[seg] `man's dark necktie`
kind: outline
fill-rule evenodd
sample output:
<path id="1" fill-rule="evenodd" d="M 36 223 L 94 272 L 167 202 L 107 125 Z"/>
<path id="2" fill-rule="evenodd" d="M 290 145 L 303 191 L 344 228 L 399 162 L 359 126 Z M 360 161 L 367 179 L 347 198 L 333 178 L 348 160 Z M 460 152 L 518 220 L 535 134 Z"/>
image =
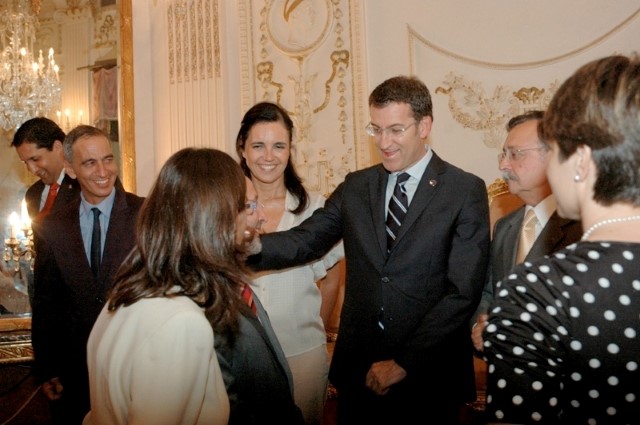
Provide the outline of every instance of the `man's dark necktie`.
<path id="1" fill-rule="evenodd" d="M 405 185 L 410 175 L 407 173 L 402 173 L 397 176 L 397 179 L 393 194 L 389 202 L 386 224 L 387 240 L 387 248 L 389 252 L 394 244 L 399 230 L 408 208 L 408 198 L 406 192 Z"/>
<path id="2" fill-rule="evenodd" d="M 97 208 L 92 208 L 93 216 L 93 227 L 90 252 L 91 267 L 92 273 L 94 278 L 97 278 L 99 273 L 101 257 L 101 229 L 99 217 L 100 215 L 100 210 Z"/>

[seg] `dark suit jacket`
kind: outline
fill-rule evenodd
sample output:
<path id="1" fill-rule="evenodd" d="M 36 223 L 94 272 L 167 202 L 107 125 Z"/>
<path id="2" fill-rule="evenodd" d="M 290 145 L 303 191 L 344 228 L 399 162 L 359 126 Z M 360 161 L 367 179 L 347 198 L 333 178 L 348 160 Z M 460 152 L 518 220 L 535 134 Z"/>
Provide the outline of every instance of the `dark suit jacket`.
<path id="1" fill-rule="evenodd" d="M 51 213 L 55 213 L 60 210 L 69 202 L 75 199 L 80 194 L 80 186 L 76 179 L 74 179 L 65 174 L 65 176 L 60 187 L 52 208 Z M 44 191 L 45 185 L 41 180 L 39 180 L 29 187 L 25 195 L 28 213 L 32 221 L 34 221 L 40 210 L 40 205 L 42 193 Z"/>
<path id="2" fill-rule="evenodd" d="M 393 359 L 408 372 L 401 386 L 405 394 L 428 403 L 434 393 L 453 402 L 475 398 L 471 343 L 467 323 L 479 301 L 487 269 L 489 249 L 489 220 L 487 192 L 483 180 L 442 160 L 434 153 L 414 195 L 392 251 L 387 253 L 385 227 L 385 196 L 388 174 L 381 164 L 349 174 L 320 209 L 299 226 L 288 231 L 263 235 L 263 252 L 249 259 L 254 268 L 282 268 L 309 261 L 320 256 L 343 237 L 347 270 L 344 302 L 341 314 L 338 336 L 330 370 L 330 379 L 339 391 L 364 391 L 366 373 L 374 362 Z M 384 332 L 377 324 L 384 321 Z"/>
<path id="3" fill-rule="evenodd" d="M 136 219 L 144 198 L 125 192 L 117 187 L 102 257 L 99 282 L 94 280 L 83 244 L 79 221 L 80 195 L 55 214 L 49 214 L 35 230 L 36 256 L 34 274 L 34 288 L 32 312 L 32 338 L 37 376 L 40 382 L 59 376 L 66 390 L 76 390 L 88 394 L 88 386 L 86 358 L 86 345 L 90 331 L 103 305 L 117 270 L 134 245 Z M 75 388 L 76 384 L 83 388 Z"/>
<path id="4" fill-rule="evenodd" d="M 257 309 L 257 318 L 248 308 L 239 316 L 239 331 L 233 346 L 221 335 L 216 335 L 215 340 L 216 352 L 229 398 L 231 410 L 228 424 L 303 424 L 302 413 L 295 404 L 293 398 L 293 379 L 285 356 L 272 328 L 267 313 L 254 293 L 253 299 Z"/>
<path id="5" fill-rule="evenodd" d="M 491 259 L 489 275 L 485 289 L 482 296 L 482 301 L 478 309 L 478 313 L 486 313 L 489 305 L 492 300 L 497 282 L 507 275 L 514 266 L 515 262 L 522 224 L 525 212 L 525 206 L 522 206 L 509 214 L 497 220 L 494 226 L 493 239 L 491 243 Z M 530 261 L 555 252 L 581 239 L 582 232 L 581 222 L 563 218 L 554 212 L 526 256 L 525 261 Z"/>

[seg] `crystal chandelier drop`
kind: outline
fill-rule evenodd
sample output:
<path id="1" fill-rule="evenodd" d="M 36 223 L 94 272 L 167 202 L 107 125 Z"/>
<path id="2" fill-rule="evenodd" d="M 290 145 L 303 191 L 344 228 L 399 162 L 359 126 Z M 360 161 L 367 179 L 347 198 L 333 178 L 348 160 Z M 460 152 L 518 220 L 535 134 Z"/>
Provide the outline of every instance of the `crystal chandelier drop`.
<path id="1" fill-rule="evenodd" d="M 1 0 L 0 8 L 0 126 L 7 131 L 17 129 L 22 123 L 31 118 L 46 115 L 60 104 L 61 90 L 58 73 L 59 68 L 54 59 L 54 51 L 50 47 L 46 59 L 40 49 L 37 59 L 34 55 L 34 48 L 36 29 L 39 24 L 37 17 L 41 0 Z"/>

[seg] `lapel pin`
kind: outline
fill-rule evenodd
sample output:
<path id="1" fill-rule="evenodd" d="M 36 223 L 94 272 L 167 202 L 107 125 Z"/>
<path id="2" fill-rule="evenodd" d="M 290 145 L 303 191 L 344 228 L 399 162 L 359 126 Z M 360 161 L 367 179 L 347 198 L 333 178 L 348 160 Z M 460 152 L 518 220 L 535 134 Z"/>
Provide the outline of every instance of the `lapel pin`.
<path id="1" fill-rule="evenodd" d="M 433 187 L 435 187 L 437 183 L 437 181 L 435 180 L 429 180 L 429 185 Z"/>

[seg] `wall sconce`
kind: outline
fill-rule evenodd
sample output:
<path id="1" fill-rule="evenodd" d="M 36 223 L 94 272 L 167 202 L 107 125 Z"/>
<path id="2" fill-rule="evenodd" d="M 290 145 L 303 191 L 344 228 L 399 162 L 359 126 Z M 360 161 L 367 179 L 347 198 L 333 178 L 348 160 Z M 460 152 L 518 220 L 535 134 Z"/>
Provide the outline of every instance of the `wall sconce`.
<path id="1" fill-rule="evenodd" d="M 77 126 L 83 124 L 84 113 L 83 110 L 79 110 L 75 113 L 67 107 L 64 111 L 64 118 L 60 110 L 56 111 L 56 113 L 58 124 L 66 133 Z"/>

